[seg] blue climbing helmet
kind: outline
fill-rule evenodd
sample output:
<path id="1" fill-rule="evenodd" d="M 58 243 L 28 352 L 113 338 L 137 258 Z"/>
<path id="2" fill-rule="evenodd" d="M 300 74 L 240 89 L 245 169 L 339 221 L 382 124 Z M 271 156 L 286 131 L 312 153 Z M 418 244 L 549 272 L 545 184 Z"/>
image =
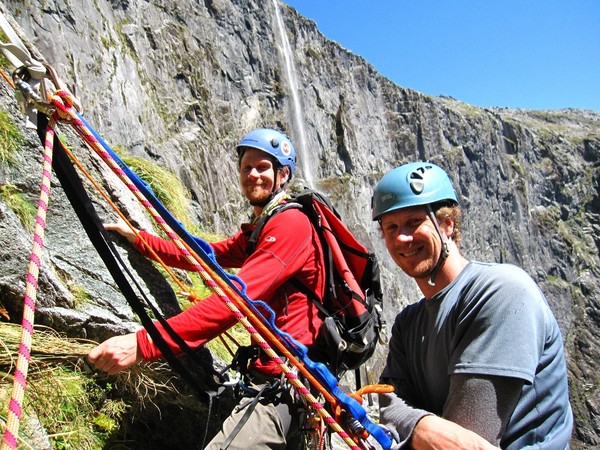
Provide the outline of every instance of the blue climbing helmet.
<path id="1" fill-rule="evenodd" d="M 414 162 L 397 167 L 385 175 L 376 186 L 372 199 L 372 217 L 374 221 L 378 220 L 386 213 L 394 210 L 440 202 L 447 202 L 458 204 L 456 192 L 446 172 L 435 164 L 427 162 Z"/>
<path id="2" fill-rule="evenodd" d="M 238 158 L 242 155 L 241 150 L 248 147 L 260 150 L 274 157 L 281 166 L 288 166 L 290 169 L 290 180 L 295 172 L 296 160 L 296 153 L 292 144 L 288 137 L 284 134 L 274 129 L 260 128 L 262 129 L 256 129 L 248 133 L 244 136 L 236 147 Z"/>

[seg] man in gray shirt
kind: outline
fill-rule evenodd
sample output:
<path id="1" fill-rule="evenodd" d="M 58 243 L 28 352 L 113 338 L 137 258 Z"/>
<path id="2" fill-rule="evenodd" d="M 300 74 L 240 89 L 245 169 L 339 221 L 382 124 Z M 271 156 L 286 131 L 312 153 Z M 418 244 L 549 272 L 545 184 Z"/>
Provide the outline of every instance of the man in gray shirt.
<path id="1" fill-rule="evenodd" d="M 389 253 L 398 266 L 417 283 L 424 296 L 422 300 L 405 308 L 396 318 L 392 331 L 387 364 L 381 375 L 381 382 L 393 385 L 396 392 L 380 396 L 381 423 L 388 428 L 397 443 L 393 448 L 436 449 L 468 448 L 479 449 L 568 449 L 572 428 L 572 419 L 562 338 L 556 321 L 543 294 L 529 275 L 514 265 L 470 262 L 460 254 L 460 210 L 456 193 L 448 176 L 440 167 L 424 161 L 400 166 L 383 177 L 374 191 L 372 209 L 373 219 L 378 221 Z"/>

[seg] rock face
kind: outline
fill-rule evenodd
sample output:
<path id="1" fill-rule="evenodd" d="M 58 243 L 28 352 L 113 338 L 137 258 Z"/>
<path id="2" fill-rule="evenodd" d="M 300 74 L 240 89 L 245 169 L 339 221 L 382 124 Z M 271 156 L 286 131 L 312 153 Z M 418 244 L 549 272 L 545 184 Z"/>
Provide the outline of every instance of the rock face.
<path id="1" fill-rule="evenodd" d="M 430 160 L 446 169 L 455 182 L 464 212 L 463 249 L 467 258 L 519 264 L 538 281 L 558 319 L 565 341 L 576 424 L 572 448 L 600 445 L 598 367 L 600 330 L 599 294 L 600 202 L 598 195 L 600 152 L 600 113 L 580 110 L 534 111 L 474 107 L 450 98 L 434 97 L 397 86 L 376 72 L 365 60 L 322 36 L 315 23 L 298 15 L 294 9 L 275 1 L 235 0 L 178 1 L 106 0 L 89 1 L 55 0 L 43 2 L 5 0 L 0 6 L 35 53 L 53 66 L 83 105 L 85 117 L 106 141 L 175 172 L 189 190 L 194 203 L 193 220 L 215 234 L 233 233 L 248 211 L 238 191 L 234 146 L 244 133 L 259 126 L 279 127 L 290 136 L 300 154 L 298 185 L 310 185 L 328 193 L 352 229 L 380 255 L 388 324 L 403 306 L 420 298 L 415 285 L 395 269 L 368 214 L 373 186 L 390 168 L 414 160 Z M 53 184 L 38 298 L 37 321 L 73 335 L 98 339 L 137 328 L 137 321 L 90 244 L 58 183 Z M 31 237 L 5 199 L 0 199 L 0 300 L 15 322 L 19 319 Z M 13 185 L 33 204 L 37 203 L 42 153 L 36 134 L 19 125 L 24 139 L 12 163 L 2 162 L 1 185 Z M 88 149 L 67 133 L 76 151 L 121 208 L 140 226 L 150 226 L 147 217 L 119 181 Z M 143 288 L 167 315 L 179 310 L 173 293 L 151 265 L 122 245 L 123 257 L 129 261 Z M 15 123 L 23 123 L 12 91 L 6 83 L 0 85 L 0 104 Z M 114 220 L 114 214 L 90 186 L 90 192 L 102 220 Z M 84 288 L 88 301 L 77 301 L 73 286 Z M 381 355 L 373 361 L 373 373 L 378 373 L 383 363 Z"/>

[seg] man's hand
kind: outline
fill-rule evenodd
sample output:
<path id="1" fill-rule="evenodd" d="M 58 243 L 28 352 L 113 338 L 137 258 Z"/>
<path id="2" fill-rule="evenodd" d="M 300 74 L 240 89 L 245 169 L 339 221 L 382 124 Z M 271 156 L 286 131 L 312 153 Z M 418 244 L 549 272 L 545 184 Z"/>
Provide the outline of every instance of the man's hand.
<path id="1" fill-rule="evenodd" d="M 122 235 L 133 245 L 136 239 L 136 234 L 121 218 L 118 222 L 114 223 L 110 223 L 104 224 L 104 229 L 111 231 L 115 231 Z"/>
<path id="2" fill-rule="evenodd" d="M 138 349 L 136 335 L 134 332 L 126 335 L 112 337 L 102 343 L 90 351 L 88 355 L 88 359 L 96 368 L 105 372 L 111 376 L 134 365 L 142 359 Z"/>
<path id="3" fill-rule="evenodd" d="M 450 450 L 454 449 L 475 450 L 498 450 L 498 448 L 491 444 L 486 440 L 477 434 L 464 428 L 457 424 L 434 415 L 430 415 L 422 418 L 418 423 L 413 432 L 411 443 L 414 450 Z"/>

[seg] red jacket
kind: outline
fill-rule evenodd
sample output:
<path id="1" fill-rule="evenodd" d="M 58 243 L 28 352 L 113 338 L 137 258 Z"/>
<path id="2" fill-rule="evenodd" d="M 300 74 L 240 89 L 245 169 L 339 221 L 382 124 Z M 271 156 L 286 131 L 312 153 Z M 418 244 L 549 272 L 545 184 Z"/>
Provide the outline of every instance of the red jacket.
<path id="1" fill-rule="evenodd" d="M 322 322 L 317 309 L 309 298 L 288 281 L 293 277 L 322 297 L 325 283 L 325 274 L 322 250 L 318 237 L 308 218 L 299 209 L 291 208 L 273 216 L 266 224 L 254 252 L 247 257 L 246 248 L 253 226 L 244 223 L 239 232 L 229 239 L 211 244 L 218 262 L 224 268 L 241 268 L 238 275 L 247 285 L 247 296 L 251 299 L 264 301 L 272 308 L 276 316 L 275 322 L 277 327 L 305 345 L 310 346 L 315 340 Z M 236 322 L 235 317 L 218 295 L 214 294 L 168 320 L 173 329 L 192 347 L 201 345 L 221 334 Z M 189 270 L 191 266 L 179 250 L 171 241 L 167 241 L 142 231 L 142 236 L 167 265 Z M 138 345 L 145 360 L 157 359 L 162 355 L 149 338 L 145 330 L 137 332 Z M 265 356 L 254 363 L 254 367 L 263 372 L 275 374 L 281 373 L 279 367 Z M 145 256 L 152 257 L 144 247 L 142 240 L 138 238 L 135 243 L 136 248 Z M 163 332 L 164 339 L 176 353 L 179 349 L 167 333 Z M 162 331 L 162 327 L 157 323 L 157 327 Z"/>

